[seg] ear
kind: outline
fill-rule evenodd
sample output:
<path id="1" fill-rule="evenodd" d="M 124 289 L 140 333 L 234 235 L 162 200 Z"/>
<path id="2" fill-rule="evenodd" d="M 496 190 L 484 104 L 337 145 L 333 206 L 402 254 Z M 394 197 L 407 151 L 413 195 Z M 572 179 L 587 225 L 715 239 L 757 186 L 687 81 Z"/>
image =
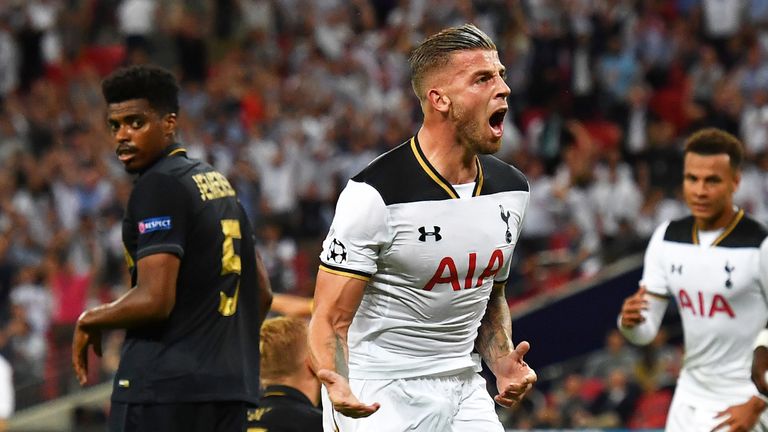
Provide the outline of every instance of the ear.
<path id="1" fill-rule="evenodd" d="M 165 136 L 171 137 L 175 134 L 177 126 L 177 117 L 176 113 L 169 113 L 164 115 L 163 120 L 163 131 Z"/>
<path id="2" fill-rule="evenodd" d="M 450 107 L 451 103 L 450 99 L 445 93 L 443 89 L 431 88 L 427 93 L 427 98 L 429 103 L 433 109 L 439 112 L 447 113 Z"/>
<path id="3" fill-rule="evenodd" d="M 316 373 L 313 367 L 310 356 L 308 355 L 307 355 L 304 362 L 305 366 L 308 371 L 312 376 L 316 377 Z"/>

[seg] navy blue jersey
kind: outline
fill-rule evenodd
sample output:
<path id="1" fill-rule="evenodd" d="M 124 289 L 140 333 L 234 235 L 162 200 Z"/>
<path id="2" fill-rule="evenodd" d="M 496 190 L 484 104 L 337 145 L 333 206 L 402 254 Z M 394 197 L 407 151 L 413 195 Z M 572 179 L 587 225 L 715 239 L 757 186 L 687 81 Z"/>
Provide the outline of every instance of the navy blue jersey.
<path id="1" fill-rule="evenodd" d="M 112 401 L 138 403 L 193 402 L 223 400 L 257 402 L 259 394 L 259 355 L 258 296 L 253 229 L 228 180 L 208 164 L 187 158 L 185 150 L 176 144 L 169 147 L 164 157 L 142 173 L 135 182 L 123 224 L 123 238 L 134 287 L 137 280 L 136 262 L 146 256 L 159 253 L 175 254 L 181 260 L 176 289 L 176 302 L 170 315 L 165 321 L 128 330 L 114 383 Z"/>
<path id="2" fill-rule="evenodd" d="M 248 409 L 248 429 L 262 432 L 322 432 L 322 410 L 314 406 L 308 398 L 300 391 L 292 387 L 280 385 L 271 385 L 266 388 L 257 408 Z"/>

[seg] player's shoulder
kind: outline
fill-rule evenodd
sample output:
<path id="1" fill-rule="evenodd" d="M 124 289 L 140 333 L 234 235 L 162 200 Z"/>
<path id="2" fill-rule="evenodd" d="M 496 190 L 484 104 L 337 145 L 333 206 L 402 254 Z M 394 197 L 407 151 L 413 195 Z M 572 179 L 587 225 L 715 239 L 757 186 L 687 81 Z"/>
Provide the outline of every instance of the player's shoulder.
<path id="1" fill-rule="evenodd" d="M 374 159 L 369 165 L 351 179 L 352 182 L 364 183 L 375 189 L 387 205 L 420 201 L 439 200 L 450 198 L 434 179 L 433 175 L 439 175 L 429 164 L 416 143 L 414 137 Z"/>
<path id="2" fill-rule="evenodd" d="M 746 214 L 741 219 L 718 245 L 721 247 L 746 248 L 759 248 L 768 235 L 768 229 L 763 224 Z"/>
<path id="3" fill-rule="evenodd" d="M 142 207 L 147 200 L 152 201 L 168 199 L 191 203 L 195 200 L 186 200 L 185 197 L 200 197 L 204 190 L 210 193 L 214 192 L 229 191 L 234 195 L 234 191 L 228 181 L 210 165 L 202 161 L 180 157 L 166 157 L 159 161 L 149 169 L 136 178 L 129 201 L 129 207 Z M 210 182 L 215 182 L 215 188 L 210 187 Z M 215 178 L 211 179 L 209 173 L 215 174 Z"/>
<path id="4" fill-rule="evenodd" d="M 663 239 L 668 242 L 693 244 L 693 229 L 694 219 L 691 215 L 677 219 L 672 220 L 661 225 L 658 229 L 664 231 Z"/>
<path id="5" fill-rule="evenodd" d="M 768 229 L 767 227 L 744 212 L 735 225 L 727 227 L 723 233 L 722 239 L 717 245 L 718 247 L 733 248 L 758 248 L 768 236 Z M 664 233 L 664 240 L 669 242 L 693 244 L 694 240 L 694 217 L 689 215 L 685 217 L 670 221 L 666 227 Z"/>
<path id="6" fill-rule="evenodd" d="M 195 159 L 191 159 L 184 157 L 164 157 L 140 175 L 136 181 L 136 185 L 147 183 L 166 182 L 174 182 L 194 172 L 198 172 L 213 168 L 206 163 Z"/>
<path id="7" fill-rule="evenodd" d="M 478 157 L 482 171 L 483 184 L 481 190 L 481 195 L 488 195 L 503 192 L 511 192 L 516 191 L 529 192 L 529 184 L 524 174 L 517 168 L 503 161 L 492 155 L 479 155 Z"/>
<path id="8" fill-rule="evenodd" d="M 290 419 L 292 424 L 306 427 L 300 430 L 310 431 L 322 424 L 322 411 L 313 405 L 306 397 L 297 395 L 295 390 L 290 389 L 287 393 L 282 395 L 267 391 L 259 400 L 259 406 L 262 410 L 261 421 L 265 424 L 279 425 L 286 421 L 286 419 Z"/>
<path id="9" fill-rule="evenodd" d="M 378 157 L 359 173 L 351 179 L 352 182 L 365 183 L 377 191 L 386 205 L 425 201 L 432 201 L 450 199 L 455 195 L 451 186 L 430 163 L 422 151 L 417 139 L 414 137 Z M 528 181 L 518 169 L 490 155 L 479 155 L 480 177 L 480 194 L 485 195 L 510 191 L 529 191 Z"/>

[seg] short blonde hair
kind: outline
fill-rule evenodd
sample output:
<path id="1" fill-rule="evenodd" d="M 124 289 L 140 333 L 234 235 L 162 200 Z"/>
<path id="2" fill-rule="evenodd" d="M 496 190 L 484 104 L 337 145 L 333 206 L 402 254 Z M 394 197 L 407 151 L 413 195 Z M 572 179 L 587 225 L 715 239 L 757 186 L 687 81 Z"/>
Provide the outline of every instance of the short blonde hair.
<path id="1" fill-rule="evenodd" d="M 307 347 L 307 323 L 302 319 L 291 317 L 278 317 L 265 320 L 260 331 L 260 373 L 262 379 L 271 380 L 289 376 L 297 372 L 305 364 Z"/>
<path id="2" fill-rule="evenodd" d="M 493 41 L 483 32 L 472 24 L 465 24 L 458 27 L 447 28 L 429 37 L 413 50 L 409 58 L 412 88 L 420 100 L 424 100 L 425 96 L 423 82 L 426 76 L 432 72 L 448 65 L 454 52 L 468 50 L 497 50 Z"/>

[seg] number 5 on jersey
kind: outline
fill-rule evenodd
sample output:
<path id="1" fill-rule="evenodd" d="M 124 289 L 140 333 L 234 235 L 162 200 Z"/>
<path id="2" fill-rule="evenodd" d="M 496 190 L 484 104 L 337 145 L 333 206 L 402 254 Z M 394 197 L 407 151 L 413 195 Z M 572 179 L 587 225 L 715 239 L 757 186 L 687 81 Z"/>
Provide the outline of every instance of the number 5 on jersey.
<path id="1" fill-rule="evenodd" d="M 240 284 L 239 277 L 241 270 L 241 260 L 240 255 L 236 252 L 235 247 L 234 239 L 241 239 L 241 233 L 239 220 L 235 219 L 225 219 L 221 221 L 222 231 L 224 235 L 224 240 L 222 244 L 222 268 L 221 275 L 225 275 L 234 273 L 238 275 L 237 285 L 233 295 L 229 297 L 222 291 L 220 291 L 220 301 L 218 309 L 219 313 L 226 317 L 234 315 L 236 311 Z"/>

